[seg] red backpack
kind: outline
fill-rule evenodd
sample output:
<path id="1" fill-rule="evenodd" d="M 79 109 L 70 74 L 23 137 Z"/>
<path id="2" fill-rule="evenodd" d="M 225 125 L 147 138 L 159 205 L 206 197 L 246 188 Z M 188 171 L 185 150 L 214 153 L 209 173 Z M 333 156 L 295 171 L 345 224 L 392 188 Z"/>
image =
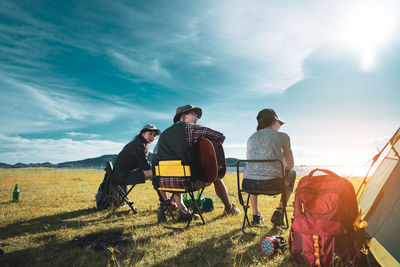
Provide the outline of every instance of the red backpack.
<path id="1" fill-rule="evenodd" d="M 289 236 L 289 245 L 292 259 L 301 262 L 307 262 L 313 266 L 344 266 L 356 264 L 361 255 L 360 249 L 357 243 L 353 241 L 351 236 L 354 232 L 353 227 L 353 223 L 356 219 L 358 214 L 358 206 L 355 192 L 353 186 L 347 179 L 343 178 L 328 170 L 315 169 L 307 176 L 301 178 L 296 189 L 294 205 L 294 217 Z M 325 173 L 327 175 L 312 176 L 317 170 Z"/>

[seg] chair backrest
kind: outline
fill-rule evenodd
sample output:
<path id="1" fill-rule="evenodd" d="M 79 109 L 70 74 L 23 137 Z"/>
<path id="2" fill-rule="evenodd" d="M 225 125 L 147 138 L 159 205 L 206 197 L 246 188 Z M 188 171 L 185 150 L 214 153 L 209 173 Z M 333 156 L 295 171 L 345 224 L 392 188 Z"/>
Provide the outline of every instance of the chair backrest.
<path id="1" fill-rule="evenodd" d="M 206 182 L 202 181 L 199 179 L 193 179 L 192 172 L 192 167 L 187 165 L 182 164 L 182 160 L 165 160 L 163 161 L 159 161 L 157 165 L 154 166 L 154 177 L 158 182 L 158 189 L 162 191 L 167 191 L 184 192 L 195 191 L 206 186 Z"/>
<path id="2" fill-rule="evenodd" d="M 165 177 L 190 177 L 191 175 L 191 170 L 190 166 L 184 165 L 183 165 L 181 160 L 162 160 L 164 161 L 159 161 L 158 165 L 155 166 L 155 174 L 156 176 Z"/>
<path id="3" fill-rule="evenodd" d="M 241 191 L 253 194 L 275 195 L 279 194 L 283 192 L 285 188 L 285 175 L 284 166 L 282 161 L 278 159 L 266 159 L 264 160 L 239 160 L 237 163 L 237 182 L 239 191 Z M 246 185 L 254 185 L 253 187 L 245 188 L 242 187 L 240 181 L 240 172 L 239 170 L 241 163 L 263 163 L 267 164 L 274 163 L 278 163 L 280 168 L 280 172 L 281 176 L 277 179 L 265 180 L 259 179 L 261 180 L 254 180 L 246 179 Z M 261 184 L 267 183 L 269 184 L 268 189 L 262 188 Z"/>

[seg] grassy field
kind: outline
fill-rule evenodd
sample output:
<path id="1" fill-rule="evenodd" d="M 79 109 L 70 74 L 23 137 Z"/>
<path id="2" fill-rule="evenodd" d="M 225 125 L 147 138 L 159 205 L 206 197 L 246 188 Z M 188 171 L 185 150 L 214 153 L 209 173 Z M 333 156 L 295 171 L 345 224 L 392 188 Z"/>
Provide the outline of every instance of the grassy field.
<path id="1" fill-rule="evenodd" d="M 263 237 L 275 234 L 281 234 L 287 239 L 288 231 L 281 233 L 270 224 L 269 219 L 279 199 L 265 196 L 260 196 L 260 210 L 266 219 L 261 227 L 247 229 L 248 235 L 241 232 L 242 214 L 235 216 L 223 216 L 223 204 L 216 196 L 212 186 L 205 189 L 203 197 L 211 197 L 214 201 L 215 210 L 203 215 L 206 221 L 206 225 L 201 225 L 195 220 L 187 231 L 174 231 L 163 226 L 186 226 L 182 223 L 174 224 L 171 220 L 161 225 L 157 224 L 156 210 L 158 206 L 158 198 L 150 182 L 136 186 L 130 196 L 139 210 L 138 214 L 133 214 L 128 207 L 119 210 L 113 215 L 109 215 L 110 211 L 97 211 L 94 200 L 97 189 L 103 178 L 104 171 L 96 170 L 66 170 L 40 168 L 36 169 L 0 169 L 0 247 L 3 252 L 0 258 L 0 266 L 191 266 L 196 263 L 205 266 L 299 266 L 291 261 L 287 250 L 271 258 L 263 255 L 258 244 Z M 228 189 L 231 200 L 239 207 L 235 174 L 227 174 L 224 181 Z M 15 184 L 20 184 L 20 202 L 10 202 Z M 109 240 L 113 237 L 120 237 L 121 244 L 116 245 Z M 291 204 L 287 207 L 290 216 L 293 208 Z M 357 185 L 361 179 L 352 179 Z M 100 242 L 108 236 L 109 242 Z"/>

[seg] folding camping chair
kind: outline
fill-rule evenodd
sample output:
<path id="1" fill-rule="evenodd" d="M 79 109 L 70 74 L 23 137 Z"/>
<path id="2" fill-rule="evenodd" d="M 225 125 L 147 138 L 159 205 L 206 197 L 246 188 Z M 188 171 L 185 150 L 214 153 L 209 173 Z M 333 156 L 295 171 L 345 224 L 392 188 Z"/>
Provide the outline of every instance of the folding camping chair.
<path id="1" fill-rule="evenodd" d="M 250 223 L 247 213 L 249 205 L 250 194 L 259 195 L 263 195 L 274 196 L 282 193 L 283 205 L 283 210 L 282 210 L 284 217 L 285 221 L 282 227 L 284 229 L 288 229 L 289 225 L 287 216 L 286 207 L 287 203 L 286 202 L 286 178 L 285 173 L 284 166 L 282 161 L 278 159 L 273 159 L 269 160 L 239 160 L 237 163 L 237 175 L 238 195 L 240 204 L 243 206 L 244 212 L 244 217 L 242 227 L 243 234 L 245 232 L 244 230 L 247 222 L 250 227 L 255 226 Z M 272 191 L 253 190 L 243 189 L 241 186 L 239 171 L 239 165 L 243 162 L 254 162 L 263 163 L 279 162 L 281 169 L 281 181 L 282 181 L 280 190 Z M 246 204 L 243 199 L 242 193 L 248 193 Z"/>
<path id="2" fill-rule="evenodd" d="M 132 185 L 127 191 L 127 185 L 116 179 L 114 175 L 113 176 L 114 171 L 113 167 L 112 162 L 108 161 L 107 163 L 106 161 L 106 169 L 105 167 L 106 172 L 110 172 L 111 173 L 112 181 L 112 185 L 115 190 L 113 191 L 119 195 L 115 198 L 118 200 L 114 203 L 114 207 L 111 213 L 112 214 L 120 207 L 123 201 L 130 207 L 134 214 L 136 214 L 137 210 L 133 203 L 128 197 L 129 193 L 131 192 L 135 185 Z"/>
<path id="3" fill-rule="evenodd" d="M 159 180 L 159 184 L 158 191 L 162 191 L 167 192 L 172 194 L 168 201 L 164 201 L 159 193 L 161 204 L 161 209 L 167 211 L 175 222 L 177 221 L 174 216 L 169 206 L 171 202 L 174 195 L 178 193 L 188 193 L 193 204 L 193 212 L 184 229 L 187 229 L 189 226 L 195 213 L 199 214 L 203 224 L 205 224 L 204 220 L 193 192 L 200 190 L 200 193 L 197 199 L 201 199 L 201 196 L 207 183 L 198 179 L 196 181 L 192 181 L 191 177 L 193 168 L 191 166 L 183 165 L 181 160 L 166 160 L 164 161 L 160 161 L 158 165 L 154 166 L 155 171 L 155 175 Z M 183 228 L 173 228 L 181 230 Z"/>

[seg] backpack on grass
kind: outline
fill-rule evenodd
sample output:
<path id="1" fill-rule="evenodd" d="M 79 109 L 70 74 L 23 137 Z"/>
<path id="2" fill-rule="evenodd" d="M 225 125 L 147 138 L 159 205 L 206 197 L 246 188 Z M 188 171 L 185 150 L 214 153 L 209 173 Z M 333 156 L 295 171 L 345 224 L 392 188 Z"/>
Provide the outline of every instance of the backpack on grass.
<path id="1" fill-rule="evenodd" d="M 105 172 L 104 178 L 98 189 L 97 193 L 95 197 L 96 202 L 96 206 L 99 211 L 104 210 L 108 208 L 112 205 L 120 200 L 120 195 L 113 185 L 112 186 L 112 181 L 113 167 L 111 162 L 106 162 Z"/>
<path id="2" fill-rule="evenodd" d="M 354 230 L 353 224 L 356 220 L 358 215 L 358 206 L 355 192 L 353 186 L 347 179 L 343 178 L 328 170 L 315 169 L 307 176 L 301 178 L 296 189 L 294 205 L 294 217 L 289 236 L 289 246 L 292 259 L 301 262 L 306 262 L 313 266 L 353 266 L 358 262 L 361 256 L 360 246 L 355 237 L 360 233 Z M 313 176 L 316 171 L 324 172 L 325 175 Z"/>

